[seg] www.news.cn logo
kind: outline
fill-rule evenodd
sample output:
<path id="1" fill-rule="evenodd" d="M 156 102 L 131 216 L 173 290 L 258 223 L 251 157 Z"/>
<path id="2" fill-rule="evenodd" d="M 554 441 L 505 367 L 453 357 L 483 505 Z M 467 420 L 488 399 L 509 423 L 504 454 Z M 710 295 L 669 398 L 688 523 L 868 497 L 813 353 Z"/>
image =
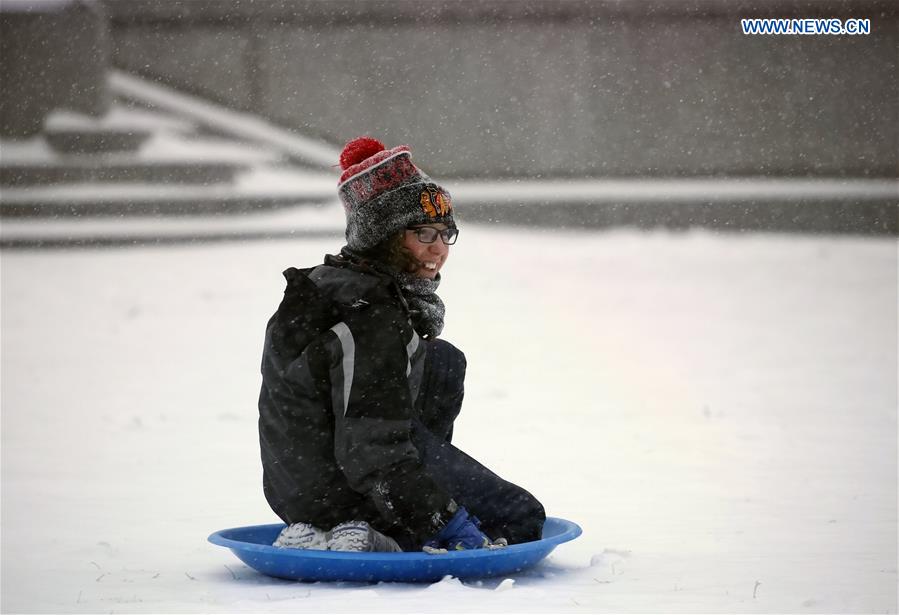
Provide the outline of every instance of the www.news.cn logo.
<path id="1" fill-rule="evenodd" d="M 844 21 L 836 18 L 824 19 L 818 19 L 806 18 L 802 19 L 764 18 L 754 18 L 752 19 L 741 19 L 741 26 L 744 35 L 869 35 L 871 28 L 870 19 L 848 19 Z"/>

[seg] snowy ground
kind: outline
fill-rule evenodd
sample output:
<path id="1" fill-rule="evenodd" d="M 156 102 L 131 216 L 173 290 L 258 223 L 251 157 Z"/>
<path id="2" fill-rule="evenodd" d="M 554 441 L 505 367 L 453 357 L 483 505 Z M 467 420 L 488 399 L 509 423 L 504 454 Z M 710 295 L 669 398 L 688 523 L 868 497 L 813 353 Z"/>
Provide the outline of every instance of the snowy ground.
<path id="1" fill-rule="evenodd" d="M 277 521 L 263 500 L 254 423 L 262 326 L 280 299 L 283 268 L 313 264 L 339 244 L 326 239 L 65 251 L 2 252 L 2 612 L 831 612 L 897 612 L 897 242 L 893 239 L 615 232 L 573 233 L 468 228 L 453 251 L 441 291 L 449 309 L 446 337 L 467 351 L 469 366 L 466 404 L 456 430 L 458 445 L 539 496 L 551 514 L 580 522 L 585 532 L 530 573 L 468 585 L 449 578 L 432 586 L 290 583 L 260 576 L 204 538 L 217 528 Z"/>

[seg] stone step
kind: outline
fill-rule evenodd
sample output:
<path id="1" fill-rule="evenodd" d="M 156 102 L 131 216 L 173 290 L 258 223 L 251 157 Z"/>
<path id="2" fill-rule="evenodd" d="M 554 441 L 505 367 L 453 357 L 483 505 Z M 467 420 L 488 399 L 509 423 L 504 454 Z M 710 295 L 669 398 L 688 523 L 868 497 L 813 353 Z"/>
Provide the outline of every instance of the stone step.
<path id="1" fill-rule="evenodd" d="M 122 104 L 116 104 L 104 116 L 97 118 L 65 110 L 58 110 L 50 114 L 46 120 L 42 134 L 52 149 L 63 154 L 90 154 L 110 152 L 137 152 L 154 134 L 163 132 L 189 134 L 197 132 L 196 126 L 189 122 L 149 111 L 138 109 Z"/>
<path id="2" fill-rule="evenodd" d="M 256 165 L 278 163 L 281 157 L 275 152 L 229 140 L 205 138 L 190 138 L 168 133 L 154 133 L 136 152 L 108 152 L 85 154 L 63 154 L 51 147 L 46 137 L 42 136 L 23 141 L 3 140 L 0 144 L 3 154 L 0 164 L 0 186 L 32 186 L 68 183 L 171 183 L 216 184 L 231 182 L 237 173 Z"/>
<path id="3" fill-rule="evenodd" d="M 136 152 L 153 133 L 149 131 L 121 129 L 96 129 L 92 130 L 70 129 L 45 129 L 44 136 L 49 145 L 55 150 L 64 153 L 90 153 L 117 152 Z"/>
<path id="4" fill-rule="evenodd" d="M 0 226 L 0 247 L 5 249 L 60 248 L 114 246 L 166 245 L 170 244 L 258 239 L 271 239 L 332 238 L 337 246 L 344 235 L 345 221 L 342 207 L 334 201 L 320 205 L 285 206 L 281 208 L 237 215 L 198 215 L 172 216 L 135 215 L 121 218 L 82 216 L 75 218 L 5 218 Z"/>
<path id="5" fill-rule="evenodd" d="M 213 184 L 230 182 L 236 173 L 246 167 L 232 163 L 198 162 L 189 165 L 159 161 L 133 161 L 123 160 L 102 162 L 79 160 L 59 164 L 25 163 L 3 164 L 0 168 L 0 186 L 23 186 L 82 182 L 123 182 L 204 183 Z"/>
<path id="6" fill-rule="evenodd" d="M 233 183 L 211 185 L 189 184 L 174 185 L 139 183 L 110 184 L 76 183 L 51 186 L 17 187 L 4 189 L 0 201 L 0 216 L 6 225 L 10 219 L 33 220 L 39 218 L 121 217 L 139 215 L 184 216 L 207 214 L 230 214 L 263 211 L 303 204 L 318 204 L 334 201 L 336 180 L 332 175 L 301 172 L 295 170 L 259 167 L 237 175 Z"/>
<path id="7" fill-rule="evenodd" d="M 162 132 L 185 134 L 192 134 L 198 132 L 198 127 L 195 123 L 183 118 L 138 107 L 126 102 L 117 101 L 103 117 L 94 117 L 66 110 L 55 110 L 45 119 L 44 130 L 83 130 L 87 131 L 100 129 L 121 130 L 134 130 L 145 131 L 153 133 Z"/>

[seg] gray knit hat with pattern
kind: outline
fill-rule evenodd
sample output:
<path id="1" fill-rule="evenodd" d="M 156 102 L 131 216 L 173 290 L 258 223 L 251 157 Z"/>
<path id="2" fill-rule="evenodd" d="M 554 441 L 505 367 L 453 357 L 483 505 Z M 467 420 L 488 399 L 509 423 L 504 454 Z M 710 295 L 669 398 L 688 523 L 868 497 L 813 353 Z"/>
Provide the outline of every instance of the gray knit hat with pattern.
<path id="1" fill-rule="evenodd" d="M 347 143 L 341 154 L 340 161 L 343 171 L 338 184 L 338 193 L 345 209 L 347 223 L 346 234 L 347 246 L 354 250 L 367 250 L 401 230 L 410 226 L 434 223 L 442 223 L 454 228 L 453 210 L 449 193 L 438 185 L 412 163 L 409 147 L 404 145 L 388 149 L 380 142 L 370 137 L 360 137 Z"/>

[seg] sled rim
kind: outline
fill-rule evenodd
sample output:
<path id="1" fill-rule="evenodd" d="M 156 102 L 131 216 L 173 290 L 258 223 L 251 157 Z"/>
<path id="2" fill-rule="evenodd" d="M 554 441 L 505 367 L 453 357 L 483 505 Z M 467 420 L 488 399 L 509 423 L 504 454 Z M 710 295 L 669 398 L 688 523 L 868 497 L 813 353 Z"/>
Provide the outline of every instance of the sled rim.
<path id="1" fill-rule="evenodd" d="M 235 527 L 220 530 L 209 535 L 207 539 L 210 543 L 237 551 L 265 554 L 295 555 L 304 559 L 337 561 L 344 560 L 374 563 L 382 561 L 389 562 L 428 560 L 447 560 L 488 559 L 503 554 L 525 553 L 537 549 L 551 549 L 560 544 L 573 540 L 582 534 L 582 530 L 578 524 L 565 519 L 547 516 L 544 528 L 544 535 L 548 525 L 552 532 L 549 536 L 545 536 L 539 540 L 516 544 L 497 549 L 483 549 L 452 551 L 446 553 L 430 554 L 421 551 L 396 553 L 370 552 L 346 552 L 309 549 L 291 549 L 265 544 L 234 539 L 229 536 L 258 532 L 278 534 L 287 524 L 282 523 Z"/>

